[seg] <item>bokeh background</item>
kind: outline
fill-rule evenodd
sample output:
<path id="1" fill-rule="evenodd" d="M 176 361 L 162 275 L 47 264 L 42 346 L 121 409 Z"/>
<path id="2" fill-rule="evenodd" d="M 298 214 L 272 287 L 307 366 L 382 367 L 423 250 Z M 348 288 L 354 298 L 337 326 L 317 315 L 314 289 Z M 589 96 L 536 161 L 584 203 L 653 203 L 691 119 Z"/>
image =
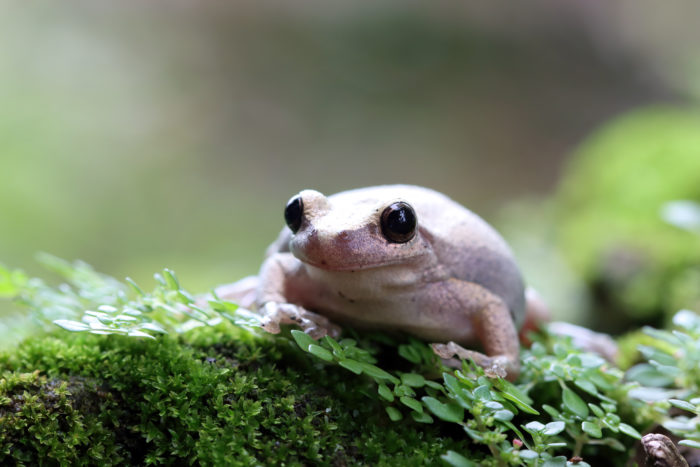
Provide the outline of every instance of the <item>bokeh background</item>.
<path id="1" fill-rule="evenodd" d="M 567 264 L 546 248 L 551 224 L 539 203 L 554 197 L 579 145 L 617 116 L 636 109 L 693 105 L 700 94 L 699 3 L 688 1 L 669 4 L 648 0 L 541 0 L 524 3 L 464 1 L 236 1 L 74 1 L 1 3 L 0 9 L 0 262 L 34 273 L 41 271 L 33 259 L 38 250 L 69 259 L 81 259 L 118 278 L 129 276 L 148 287 L 153 273 L 166 266 L 176 270 L 185 287 L 197 292 L 257 271 L 264 249 L 283 225 L 282 210 L 287 199 L 303 187 L 328 192 L 381 183 L 415 183 L 443 191 L 499 226 L 513 245 L 530 279 L 554 305 L 556 315 L 576 312 L 585 301 Z"/>

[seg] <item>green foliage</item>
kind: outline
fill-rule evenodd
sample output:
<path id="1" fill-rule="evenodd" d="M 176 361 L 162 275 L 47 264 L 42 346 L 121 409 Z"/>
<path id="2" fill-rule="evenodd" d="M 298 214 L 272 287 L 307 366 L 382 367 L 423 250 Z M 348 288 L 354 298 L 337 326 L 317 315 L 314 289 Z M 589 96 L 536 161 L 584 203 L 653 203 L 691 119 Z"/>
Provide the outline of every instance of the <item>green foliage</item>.
<path id="1" fill-rule="evenodd" d="M 375 381 L 378 398 L 384 401 L 389 418 L 394 421 L 403 420 L 407 414 L 418 423 L 434 423 L 434 417 L 442 422 L 459 425 L 473 442 L 486 448 L 489 455 L 468 459 L 456 452 L 445 453 L 442 460 L 454 466 L 468 465 L 475 460 L 482 465 L 566 465 L 566 457 L 581 456 L 585 458 L 616 459 L 624 463 L 627 451 L 640 434 L 631 424 L 642 427 L 651 423 L 655 413 L 647 412 L 626 424 L 618 413 L 620 408 L 628 414 L 637 413 L 644 403 L 628 396 L 631 390 L 638 389 L 638 384 L 623 382 L 623 372 L 606 364 L 600 357 L 576 349 L 566 340 L 551 336 L 536 343 L 522 354 L 523 376 L 517 386 L 502 379 L 487 378 L 480 367 L 464 361 L 461 370 L 453 371 L 440 366 L 425 344 L 414 340 L 398 347 L 397 354 L 402 357 L 422 354 L 421 364 L 443 370 L 441 382 L 427 379 L 421 374 L 388 371 L 375 365 L 375 359 L 367 353 L 349 363 L 344 349 L 356 349 L 357 341 L 346 339 L 339 342 L 326 336 L 318 344 L 300 331 L 291 332 L 300 347 L 325 363 L 345 367 L 357 374 L 364 373 Z M 328 352 L 320 354 L 312 348 L 320 347 Z M 527 393 L 539 395 L 536 402 Z M 547 417 L 553 421 L 542 424 Z"/>
<path id="2" fill-rule="evenodd" d="M 625 462 L 640 432 L 658 421 L 685 437 L 685 445 L 700 443 L 700 433 L 695 428 L 700 407 L 700 317 L 688 311 L 676 315 L 676 332 L 645 329 L 645 345 L 639 346 L 645 362 L 632 368 L 628 376 L 596 355 L 579 350 L 566 338 L 541 333 L 530 348 L 521 351 L 521 375 L 517 384 L 486 376 L 482 368 L 466 360 L 458 370 L 446 368 L 423 341 L 385 336 L 356 334 L 337 340 L 327 336 L 317 341 L 298 329 L 274 338 L 253 330 L 258 321 L 214 296 L 204 303 L 182 288 L 172 270 L 156 275 L 157 287 L 148 294 L 135 284 L 126 285 L 99 274 L 82 263 L 71 264 L 48 257 L 48 264 L 71 284 L 54 287 L 3 268 L 1 285 L 38 314 L 73 332 L 27 340 L 16 349 L 0 355 L 0 456 L 0 462 L 31 463 L 42 457 L 61 463 L 144 463 L 177 462 L 263 464 L 283 462 L 388 464 L 432 462 L 439 457 L 449 465 L 570 465 L 569 458 L 582 457 L 578 465 Z M 668 418 L 668 397 L 688 414 Z M 57 319 L 52 303 L 60 305 L 69 318 Z M 662 396 L 650 402 L 648 395 Z"/>
<path id="3" fill-rule="evenodd" d="M 692 230 L 697 228 L 697 219 L 681 219 L 676 215 L 681 207 L 681 217 L 691 213 L 692 209 L 683 209 L 682 205 L 667 205 L 677 200 L 700 201 L 700 184 L 696 181 L 700 169 L 700 112 L 692 109 L 652 108 L 626 115 L 607 125 L 586 141 L 577 152 L 563 178 L 557 198 L 559 239 L 561 250 L 575 268 L 588 282 L 594 292 L 595 328 L 616 331 L 630 329 L 630 322 L 647 324 L 664 313 L 671 313 L 681 308 L 699 308 L 700 292 L 697 287 L 700 276 L 700 244 Z"/>
<path id="4" fill-rule="evenodd" d="M 154 333 L 181 332 L 202 325 L 215 325 L 226 319 L 242 326 L 256 326 L 260 323 L 255 315 L 239 309 L 236 304 L 218 298 L 214 292 L 210 298 L 198 300 L 190 293 L 181 287 L 175 273 L 168 269 L 154 275 L 157 284 L 152 292 L 146 293 L 132 279 L 126 278 L 127 284 L 122 284 L 113 278 L 96 272 L 91 266 L 79 261 L 71 263 L 47 254 L 43 254 L 38 257 L 43 265 L 67 281 L 55 288 L 36 278 L 30 280 L 20 271 L 12 271 L 0 265 L 0 296 L 12 297 L 32 310 L 36 316 L 70 331 L 98 334 L 122 334 L 131 336 L 153 338 Z"/>
<path id="5" fill-rule="evenodd" d="M 639 351 L 644 357 L 645 362 L 632 367 L 628 372 L 628 377 L 646 386 L 646 388 L 635 391 L 634 396 L 642 400 L 657 402 L 663 415 L 661 422 L 664 427 L 683 439 L 681 444 L 693 447 L 700 447 L 700 316 L 688 310 L 683 310 L 674 315 L 673 322 L 675 329 L 669 331 L 645 328 L 644 333 L 649 339 L 645 339 L 645 345 L 639 345 Z M 681 411 L 669 411 L 669 404 Z"/>

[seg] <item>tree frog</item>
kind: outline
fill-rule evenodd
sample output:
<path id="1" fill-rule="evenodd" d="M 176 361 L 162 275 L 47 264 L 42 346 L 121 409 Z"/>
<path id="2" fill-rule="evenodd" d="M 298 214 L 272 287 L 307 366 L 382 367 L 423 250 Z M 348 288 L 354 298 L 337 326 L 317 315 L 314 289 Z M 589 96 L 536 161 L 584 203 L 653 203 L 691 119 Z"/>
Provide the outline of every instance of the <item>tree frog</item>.
<path id="1" fill-rule="evenodd" d="M 270 333 L 279 333 L 281 324 L 296 324 L 314 338 L 338 334 L 342 324 L 360 328 L 402 331 L 432 342 L 434 351 L 443 358 L 453 357 L 470 358 L 493 374 L 513 379 L 519 372 L 519 347 L 518 330 L 525 320 L 527 300 L 522 277 L 512 253 L 503 238 L 482 218 L 441 193 L 422 187 L 406 185 L 387 185 L 345 191 L 327 197 L 315 190 L 304 190 L 291 198 L 284 209 L 286 226 L 271 246 L 257 278 L 220 290 L 218 294 L 241 299 L 244 291 L 262 314 L 262 327 Z M 480 344 L 483 353 L 461 347 Z"/>

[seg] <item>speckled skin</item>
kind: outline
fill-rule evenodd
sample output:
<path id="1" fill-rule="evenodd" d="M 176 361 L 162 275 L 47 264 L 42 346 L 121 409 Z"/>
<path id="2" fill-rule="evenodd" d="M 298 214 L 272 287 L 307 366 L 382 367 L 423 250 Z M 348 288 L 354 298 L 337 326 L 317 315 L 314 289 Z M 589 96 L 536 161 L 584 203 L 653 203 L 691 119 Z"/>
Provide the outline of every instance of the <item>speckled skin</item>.
<path id="1" fill-rule="evenodd" d="M 417 186 L 391 185 L 346 191 L 327 197 L 311 189 L 300 192 L 304 206 L 303 222 L 295 235 L 286 227 L 270 248 L 260 272 L 255 301 L 265 316 L 264 328 L 271 332 L 279 332 L 279 324 L 297 323 L 314 337 L 337 332 L 334 323 L 363 327 L 404 331 L 424 339 L 441 342 L 453 341 L 446 345 L 434 345 L 435 352 L 445 358 L 455 355 L 471 358 L 495 374 L 513 379 L 518 373 L 518 344 L 517 330 L 525 316 L 525 298 L 523 280 L 509 248 L 499 234 L 477 215 L 438 192 Z M 409 203 L 417 213 L 416 235 L 407 243 L 391 243 L 381 234 L 380 217 L 385 208 L 397 200 Z M 485 354 L 464 349 L 461 345 L 481 344 Z"/>

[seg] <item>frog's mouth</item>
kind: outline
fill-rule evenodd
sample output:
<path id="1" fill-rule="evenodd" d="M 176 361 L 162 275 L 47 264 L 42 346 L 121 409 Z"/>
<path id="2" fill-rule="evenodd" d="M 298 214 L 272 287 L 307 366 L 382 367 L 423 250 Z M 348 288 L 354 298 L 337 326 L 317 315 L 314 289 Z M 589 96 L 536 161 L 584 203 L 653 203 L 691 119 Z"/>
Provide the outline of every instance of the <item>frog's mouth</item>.
<path id="1" fill-rule="evenodd" d="M 295 257 L 305 264 L 327 271 L 348 271 L 352 272 L 360 270 L 375 269 L 400 263 L 400 261 L 367 263 L 355 263 L 335 264 L 329 263 L 326 259 L 314 260 L 300 257 L 295 254 Z"/>
<path id="2" fill-rule="evenodd" d="M 345 235 L 341 234 L 328 238 L 321 239 L 313 233 L 309 235 L 298 235 L 292 238 L 289 246 L 293 255 L 302 262 L 316 268 L 328 271 L 351 271 L 371 269 L 410 263 L 424 257 L 430 253 L 430 248 L 425 247 L 418 238 L 414 242 L 399 244 L 387 242 L 384 238 L 371 235 Z"/>

